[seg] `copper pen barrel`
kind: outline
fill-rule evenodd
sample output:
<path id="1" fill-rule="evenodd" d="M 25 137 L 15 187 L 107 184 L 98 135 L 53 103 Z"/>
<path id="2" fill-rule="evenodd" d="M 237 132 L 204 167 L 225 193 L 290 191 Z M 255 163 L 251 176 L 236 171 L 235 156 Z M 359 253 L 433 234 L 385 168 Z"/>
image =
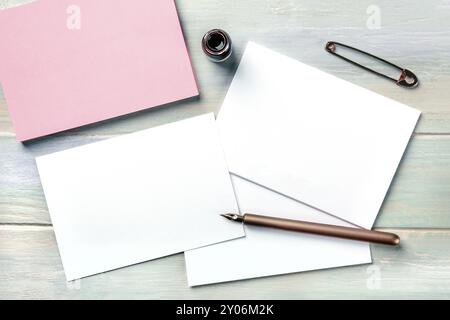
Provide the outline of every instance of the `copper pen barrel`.
<path id="1" fill-rule="evenodd" d="M 279 218 L 250 214 L 245 214 L 243 218 L 243 222 L 248 225 L 253 225 L 273 228 L 286 230 L 320 235 L 368 242 L 391 245 L 398 245 L 400 242 L 400 238 L 395 234 L 383 232 L 362 229 L 315 223 Z"/>

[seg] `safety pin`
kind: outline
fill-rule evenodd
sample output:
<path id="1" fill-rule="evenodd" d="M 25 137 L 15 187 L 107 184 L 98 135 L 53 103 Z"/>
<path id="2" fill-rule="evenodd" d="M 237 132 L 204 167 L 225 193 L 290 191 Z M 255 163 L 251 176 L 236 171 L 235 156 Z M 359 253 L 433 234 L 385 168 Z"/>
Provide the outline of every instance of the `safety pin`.
<path id="1" fill-rule="evenodd" d="M 413 88 L 418 85 L 419 81 L 416 75 L 411 71 L 407 69 L 398 66 L 388 61 L 369 53 L 353 47 L 340 43 L 332 41 L 328 41 L 325 47 L 326 51 L 346 61 L 363 69 L 390 80 L 396 83 L 397 85 L 408 88 Z M 337 53 L 336 52 L 337 46 L 341 46 L 353 50 L 371 57 L 381 62 L 391 66 L 401 71 L 399 79 L 396 79 L 367 67 Z"/>

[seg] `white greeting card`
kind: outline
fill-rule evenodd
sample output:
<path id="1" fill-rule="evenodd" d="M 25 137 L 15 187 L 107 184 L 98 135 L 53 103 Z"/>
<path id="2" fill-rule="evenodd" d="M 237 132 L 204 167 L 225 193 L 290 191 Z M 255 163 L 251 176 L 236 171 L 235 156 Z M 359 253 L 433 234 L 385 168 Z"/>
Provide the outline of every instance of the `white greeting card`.
<path id="1" fill-rule="evenodd" d="M 251 278 L 304 271 L 371 263 L 370 244 L 361 242 L 327 237 L 253 226 L 245 226 L 246 237 L 217 244 L 194 250 L 186 251 L 185 255 L 189 285 L 193 286 Z M 241 212 L 252 213 L 313 222 L 345 226 L 351 225 L 331 216 L 243 179 L 232 176 L 233 183 Z"/>
<path id="2" fill-rule="evenodd" d="M 237 224 L 231 224 L 218 215 L 225 212 L 238 210 L 229 174 L 219 140 L 213 113 L 197 117 L 37 158 L 37 163 L 67 280 L 71 280 L 231 239 L 244 236 L 243 226 Z"/>
<path id="3" fill-rule="evenodd" d="M 362 227 L 371 228 L 420 115 L 419 111 L 326 73 L 254 43 L 249 42 L 237 72 L 227 94 L 217 120 L 220 134 L 230 171 L 235 174 Z"/>

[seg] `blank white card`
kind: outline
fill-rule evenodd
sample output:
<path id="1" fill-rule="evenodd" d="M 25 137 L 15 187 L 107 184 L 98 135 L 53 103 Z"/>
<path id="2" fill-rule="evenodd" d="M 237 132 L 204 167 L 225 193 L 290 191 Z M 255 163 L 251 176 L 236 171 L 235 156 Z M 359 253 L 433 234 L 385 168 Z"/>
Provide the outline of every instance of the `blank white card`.
<path id="1" fill-rule="evenodd" d="M 247 47 L 219 114 L 217 121 L 230 172 L 362 227 L 371 228 L 420 115 L 419 111 L 326 73 L 254 43 L 250 42 Z"/>
<path id="2" fill-rule="evenodd" d="M 327 237 L 253 226 L 245 226 L 246 237 L 233 240 L 185 252 L 189 286 L 195 286 L 228 281 L 305 271 L 371 263 L 370 244 L 361 242 Z M 336 218 L 238 177 L 232 176 L 233 185 L 238 199 L 238 204 L 242 212 L 257 213 L 262 215 L 275 216 L 291 219 L 345 226 L 352 226 Z"/>
<path id="3" fill-rule="evenodd" d="M 231 223 L 218 215 L 224 212 L 236 212 L 238 208 L 217 131 L 213 113 L 177 122 L 37 158 L 37 163 L 67 280 L 71 280 L 231 239 L 244 236 L 242 225 Z"/>

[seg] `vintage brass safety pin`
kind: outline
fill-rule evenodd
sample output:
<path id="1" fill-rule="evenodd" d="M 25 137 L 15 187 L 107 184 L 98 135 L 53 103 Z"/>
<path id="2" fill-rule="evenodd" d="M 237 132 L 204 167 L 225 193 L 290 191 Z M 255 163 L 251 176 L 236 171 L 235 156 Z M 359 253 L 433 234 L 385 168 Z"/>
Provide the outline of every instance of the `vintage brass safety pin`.
<path id="1" fill-rule="evenodd" d="M 419 81 L 416 75 L 411 71 L 407 69 L 398 66 L 388 61 L 369 53 L 353 47 L 340 43 L 332 41 L 328 41 L 325 47 L 326 51 L 346 61 L 363 69 L 385 78 L 394 82 L 398 85 L 404 87 L 409 88 L 413 88 L 418 85 Z M 379 61 L 400 70 L 401 73 L 398 79 L 396 79 L 367 67 L 335 52 L 338 46 L 344 47 L 366 55 Z"/>

